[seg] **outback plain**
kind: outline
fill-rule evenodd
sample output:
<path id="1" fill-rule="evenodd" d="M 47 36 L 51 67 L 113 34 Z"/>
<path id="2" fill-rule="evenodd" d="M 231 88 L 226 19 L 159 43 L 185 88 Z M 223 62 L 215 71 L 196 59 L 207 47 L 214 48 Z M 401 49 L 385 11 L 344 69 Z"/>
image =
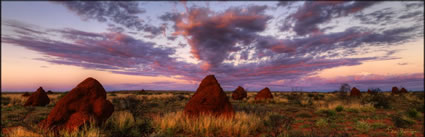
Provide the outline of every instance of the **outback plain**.
<path id="1" fill-rule="evenodd" d="M 39 124 L 42 120 L 46 119 L 58 101 L 68 94 L 68 92 L 54 92 L 48 91 L 47 95 L 51 102 L 44 106 L 23 106 L 30 96 L 23 96 L 25 93 L 13 93 L 1 92 L 1 118 L 2 136 L 109 136 L 113 137 L 120 136 L 158 136 L 227 136 L 280 137 L 347 136 L 368 136 L 372 137 L 395 136 L 424 136 L 424 92 L 393 93 L 389 92 L 360 92 L 360 96 L 352 96 L 352 91 L 346 92 L 331 92 L 327 93 L 315 92 L 285 92 L 271 91 L 272 98 L 266 99 L 256 99 L 257 91 L 246 91 L 246 97 L 236 100 L 232 97 L 235 91 L 224 92 L 235 112 L 231 117 L 220 115 L 213 115 L 217 113 L 202 113 L 194 117 L 185 114 L 184 110 L 190 99 L 194 96 L 194 92 L 186 91 L 163 91 L 140 90 L 136 91 L 117 91 L 107 92 L 106 99 L 113 103 L 114 111 L 101 126 L 88 122 L 74 131 L 60 130 L 56 132 L 42 128 Z M 209 87 L 198 92 L 211 92 L 214 88 Z"/>
<path id="2" fill-rule="evenodd" d="M 425 52 L 424 39 L 424 1 L 283 1 L 145 1 L 1 1 L 1 107 L 1 137 L 424 137 L 424 81 Z"/>

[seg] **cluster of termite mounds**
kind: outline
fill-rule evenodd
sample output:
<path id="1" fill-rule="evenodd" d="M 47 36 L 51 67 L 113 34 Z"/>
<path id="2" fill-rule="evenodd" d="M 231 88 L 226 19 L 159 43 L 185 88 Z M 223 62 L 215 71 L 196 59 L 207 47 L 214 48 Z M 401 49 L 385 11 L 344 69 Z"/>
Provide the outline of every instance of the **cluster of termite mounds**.
<path id="1" fill-rule="evenodd" d="M 399 90 L 398 88 L 394 86 L 393 88 L 392 86 L 392 91 L 390 92 L 394 95 L 395 94 L 400 94 L 407 93 L 407 90 L 403 87 Z"/>
<path id="2" fill-rule="evenodd" d="M 111 116 L 114 111 L 114 107 L 112 103 L 106 99 L 106 92 L 102 85 L 94 78 L 89 77 L 80 83 L 56 103 L 46 119 L 45 119 L 38 124 L 42 127 L 55 131 L 64 130 L 73 131 L 85 124 L 92 122 L 97 125 L 101 125 L 103 123 Z M 203 114 L 208 114 L 216 116 L 223 116 L 230 117 L 234 116 L 235 112 L 229 100 L 214 75 L 207 75 L 202 81 L 194 94 L 184 108 L 184 114 L 191 117 Z M 25 93 L 24 95 L 29 97 L 24 106 L 44 106 L 49 104 L 50 100 L 47 95 L 54 93 L 51 91 L 45 92 L 41 86 L 34 94 Z M 262 100 L 273 99 L 273 96 L 269 88 L 266 87 L 255 95 L 255 100 Z M 239 85 L 232 94 L 232 99 L 237 100 L 241 100 L 247 97 L 247 92 Z M 361 92 L 355 87 L 353 87 L 350 92 L 350 96 L 360 96 Z M 392 94 L 408 93 L 404 87 L 399 91 L 397 87 L 393 87 Z M 370 89 L 367 93 L 373 93 Z M 143 89 L 141 92 L 145 92 Z"/>
<path id="3" fill-rule="evenodd" d="M 407 93 L 409 92 L 403 87 L 399 90 L 398 88 L 394 86 L 393 88 L 392 86 L 392 89 L 391 94 L 393 95 Z M 355 87 L 354 86 L 350 92 L 350 96 L 357 97 L 361 96 L 361 94 L 360 90 L 359 90 Z M 379 93 L 377 92 L 379 91 L 373 91 L 370 89 L 368 89 L 367 93 L 370 94 L 374 95 Z"/>

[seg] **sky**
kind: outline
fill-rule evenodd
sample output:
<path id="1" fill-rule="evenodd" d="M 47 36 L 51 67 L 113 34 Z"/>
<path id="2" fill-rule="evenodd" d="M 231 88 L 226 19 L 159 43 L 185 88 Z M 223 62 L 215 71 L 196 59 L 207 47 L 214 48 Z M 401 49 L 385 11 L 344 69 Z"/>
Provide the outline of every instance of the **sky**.
<path id="1" fill-rule="evenodd" d="M 391 1 L 384 2 L 362 1 L 279 1 L 256 2 L 238 1 L 217 2 L 195 1 L 165 1 L 157 2 L 139 1 L 127 2 L 97 1 L 93 2 L 87 1 L 57 2 L 1 1 L 1 91 L 34 91 L 40 86 L 47 90 L 60 91 L 69 91 L 87 77 L 95 77 L 108 91 L 121 90 L 182 90 L 195 91 L 204 76 L 214 74 L 224 90 L 231 91 L 240 85 L 249 91 L 258 91 L 267 86 L 273 91 L 337 91 L 342 84 L 346 83 L 363 91 L 373 87 L 388 91 L 394 86 L 403 87 L 411 91 L 424 91 L 424 1 L 401 2 Z"/>

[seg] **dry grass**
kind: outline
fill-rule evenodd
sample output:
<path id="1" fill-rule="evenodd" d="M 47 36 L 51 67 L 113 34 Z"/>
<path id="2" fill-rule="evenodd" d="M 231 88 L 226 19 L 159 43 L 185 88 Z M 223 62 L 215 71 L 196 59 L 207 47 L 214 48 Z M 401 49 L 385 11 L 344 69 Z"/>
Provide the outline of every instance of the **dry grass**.
<path id="1" fill-rule="evenodd" d="M 182 111 L 165 114 L 164 116 L 154 117 L 153 123 L 155 127 L 158 127 L 160 132 L 167 133 L 171 136 L 176 133 L 187 133 L 194 134 L 201 136 L 247 136 L 254 131 L 261 125 L 261 121 L 259 117 L 253 114 L 248 114 L 244 112 L 237 112 L 233 118 L 217 117 L 210 115 L 202 115 L 197 118 L 191 118 L 184 115 Z"/>
<path id="2" fill-rule="evenodd" d="M 138 95 L 137 98 L 142 99 L 146 99 L 150 100 L 157 99 L 165 99 L 170 98 L 175 96 L 176 95 L 171 93 L 167 93 L 165 94 L 161 94 L 145 95 Z"/>
<path id="3" fill-rule="evenodd" d="M 1 96 L 3 97 L 10 98 L 10 102 L 9 102 L 8 106 L 19 105 L 24 105 L 24 104 L 29 97 L 23 97 L 22 94 L 2 94 Z"/>
<path id="4" fill-rule="evenodd" d="M 336 107 L 341 106 L 344 108 L 349 109 L 355 109 L 363 111 L 373 111 L 375 110 L 372 104 L 362 104 L 358 101 L 349 102 L 337 101 L 328 102 L 322 101 L 315 101 L 315 103 L 317 110 L 323 110 L 330 109 L 334 110 Z"/>
<path id="5" fill-rule="evenodd" d="M 105 135 L 101 133 L 101 129 L 100 129 L 96 126 L 94 124 L 90 124 L 88 125 L 84 125 L 83 128 L 77 131 L 70 132 L 66 131 L 61 131 L 59 132 L 59 136 L 64 137 L 101 137 L 105 136 Z M 95 122 L 90 122 L 93 123 Z M 50 133 L 49 136 L 51 135 Z"/>
<path id="6" fill-rule="evenodd" d="M 166 99 L 171 98 L 176 96 L 176 94 L 170 93 L 157 94 L 145 95 L 140 95 L 128 94 L 124 94 L 120 93 L 122 94 L 116 94 L 116 96 L 112 96 L 109 94 L 107 94 L 107 99 L 110 101 L 112 101 L 112 99 L 117 98 L 125 98 L 131 96 L 137 98 L 135 99 L 144 100 L 149 100 L 162 99 Z M 189 98 L 192 96 L 190 95 L 183 95 L 184 97 Z"/>
<path id="7" fill-rule="evenodd" d="M 274 97 L 273 100 L 274 102 L 279 103 L 287 103 L 290 101 L 286 98 L 280 97 Z"/>
<path id="8" fill-rule="evenodd" d="M 107 126 L 109 124 L 115 125 L 113 126 L 121 130 L 133 126 L 135 123 L 135 119 L 133 115 L 128 111 L 117 111 L 119 112 L 114 112 L 112 115 L 106 122 Z"/>
<path id="9" fill-rule="evenodd" d="M 21 126 L 20 126 L 10 129 L 8 133 L 9 137 L 42 137 L 42 135 L 35 132 L 33 132 Z"/>
<path id="10" fill-rule="evenodd" d="M 8 105 L 9 106 L 20 105 L 24 105 L 24 104 L 27 100 L 29 97 L 30 96 L 26 97 L 21 96 L 24 94 L 17 94 L 13 93 L 15 94 L 3 94 L 0 96 L 4 97 L 12 99 L 11 100 Z M 50 103 L 48 104 L 54 104 L 59 100 L 56 98 L 60 96 L 60 94 L 48 94 L 49 100 L 50 98 Z"/>

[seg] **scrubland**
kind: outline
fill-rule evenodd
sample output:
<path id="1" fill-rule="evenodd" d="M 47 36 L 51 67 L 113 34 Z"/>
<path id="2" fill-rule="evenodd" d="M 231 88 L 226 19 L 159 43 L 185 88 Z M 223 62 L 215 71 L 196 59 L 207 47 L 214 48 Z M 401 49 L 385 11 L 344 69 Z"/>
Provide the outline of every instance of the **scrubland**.
<path id="1" fill-rule="evenodd" d="M 86 125 L 76 132 L 71 132 L 62 131 L 58 133 L 53 133 L 39 128 L 37 124 L 46 117 L 57 101 L 67 93 L 56 93 L 48 95 L 51 100 L 50 104 L 44 107 L 22 107 L 27 97 L 21 97 L 22 93 L 1 93 L 1 118 L 2 136 L 109 136 L 113 137 L 122 136 L 151 136 L 155 137 L 184 136 L 192 137 L 197 136 L 222 136 L 261 137 L 307 137 L 322 136 L 326 137 L 333 136 L 369 136 L 373 137 L 392 136 L 424 136 L 424 92 L 411 92 L 404 94 L 396 95 L 386 92 L 382 92 L 375 95 L 364 93 L 359 97 L 342 96 L 337 93 L 284 92 L 273 92 L 274 99 L 262 101 L 254 101 L 255 92 L 248 92 L 248 98 L 241 100 L 231 100 L 231 91 L 226 93 L 236 113 L 233 117 L 217 117 L 205 114 L 197 118 L 189 118 L 183 114 L 183 108 L 194 92 L 180 92 L 148 91 L 143 93 L 135 91 L 127 91 L 125 92 L 108 92 L 107 99 L 113 103 L 115 110 L 111 117 L 102 126 Z"/>

